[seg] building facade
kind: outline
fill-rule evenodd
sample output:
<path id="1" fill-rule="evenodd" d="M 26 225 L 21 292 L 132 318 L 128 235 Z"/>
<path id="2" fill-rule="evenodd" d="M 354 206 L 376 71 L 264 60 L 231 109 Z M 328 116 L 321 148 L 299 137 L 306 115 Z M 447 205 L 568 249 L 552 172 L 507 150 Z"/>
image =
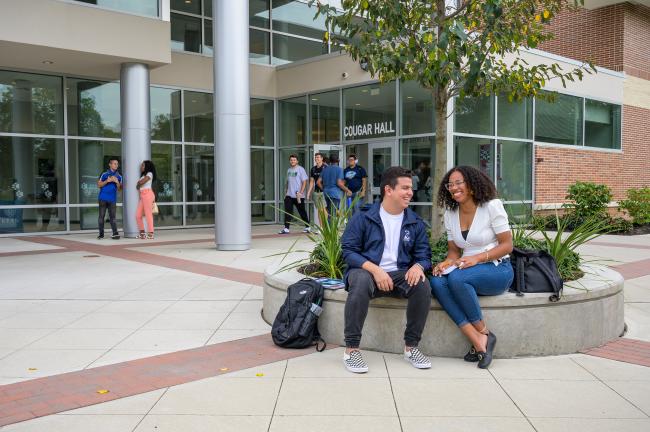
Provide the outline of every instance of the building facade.
<path id="1" fill-rule="evenodd" d="M 158 170 L 156 194 L 160 211 L 155 225 L 165 227 L 211 226 L 215 221 L 215 206 L 229 206 L 228 199 L 215 199 L 215 166 L 221 160 L 215 151 L 213 79 L 213 0 L 26 0 L 22 2 L 0 1 L 0 235 L 46 232 L 72 232 L 97 228 L 97 179 L 111 156 L 121 159 L 136 148 L 152 158 Z M 650 185 L 649 158 L 650 68 L 650 6 L 637 3 L 608 4 L 601 0 L 578 12 L 563 14 L 552 23 L 557 39 L 523 55 L 530 64 L 557 62 L 568 70 L 584 60 L 593 60 L 599 72 L 564 88 L 559 82 L 549 81 L 545 90 L 559 92 L 555 104 L 533 99 L 513 104 L 498 95 L 451 105 L 447 158 L 449 165 L 473 164 L 490 176 L 512 210 L 556 208 L 563 202 L 567 186 L 578 179 L 608 183 L 618 201 L 628 188 Z M 314 11 L 302 0 L 249 0 L 249 55 L 250 165 L 236 167 L 227 183 L 235 192 L 242 182 L 250 189 L 250 210 L 252 223 L 278 223 L 289 154 L 297 154 L 302 165 L 310 167 L 314 152 L 355 154 L 370 176 L 369 199 L 378 194 L 379 177 L 386 166 L 401 164 L 414 170 L 414 210 L 428 219 L 437 185 L 432 184 L 435 127 L 431 95 L 412 82 L 378 83 L 335 46 L 322 42 L 325 22 L 313 19 Z M 124 71 L 134 64 L 146 66 L 148 82 L 135 82 L 149 93 L 148 139 L 134 140 L 125 134 L 124 119 L 134 116 L 124 98 Z M 228 68 L 228 57 L 216 59 L 216 65 Z M 231 142 L 223 145 L 248 147 L 248 143 Z M 122 202 L 118 203 L 118 216 L 122 218 Z M 228 104 L 217 94 L 217 104 Z"/>

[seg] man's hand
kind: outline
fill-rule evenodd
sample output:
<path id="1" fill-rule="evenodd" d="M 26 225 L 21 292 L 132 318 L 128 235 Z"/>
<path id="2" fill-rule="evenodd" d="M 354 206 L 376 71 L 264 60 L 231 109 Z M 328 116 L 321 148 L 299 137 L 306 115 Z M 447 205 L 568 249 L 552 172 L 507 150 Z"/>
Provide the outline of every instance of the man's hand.
<path id="1" fill-rule="evenodd" d="M 353 192 L 351 190 L 347 189 L 346 193 L 345 191 L 346 196 L 350 197 L 351 195 L 352 197 Z"/>
<path id="2" fill-rule="evenodd" d="M 393 288 L 393 283 L 392 279 L 385 270 L 378 267 L 372 274 L 376 284 L 379 290 L 384 291 L 391 291 Z"/>
<path id="3" fill-rule="evenodd" d="M 415 286 L 420 282 L 425 280 L 425 277 L 422 266 L 418 264 L 414 264 L 405 274 L 405 278 L 409 286 Z"/>
<path id="4" fill-rule="evenodd" d="M 455 264 L 459 269 L 463 269 L 471 267 L 482 262 L 481 259 L 482 255 L 474 255 L 472 256 L 468 256 L 458 259 L 455 263 Z"/>

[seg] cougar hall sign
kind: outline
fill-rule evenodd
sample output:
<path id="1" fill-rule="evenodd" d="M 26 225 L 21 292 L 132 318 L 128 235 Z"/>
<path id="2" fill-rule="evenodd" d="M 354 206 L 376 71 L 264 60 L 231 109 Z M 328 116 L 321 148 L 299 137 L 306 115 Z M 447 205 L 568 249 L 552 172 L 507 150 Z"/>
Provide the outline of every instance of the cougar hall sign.
<path id="1" fill-rule="evenodd" d="M 359 138 L 368 136 L 373 135 L 379 135 L 391 133 L 395 132 L 391 121 L 385 122 L 379 122 L 356 125 L 344 126 L 344 138 Z"/>

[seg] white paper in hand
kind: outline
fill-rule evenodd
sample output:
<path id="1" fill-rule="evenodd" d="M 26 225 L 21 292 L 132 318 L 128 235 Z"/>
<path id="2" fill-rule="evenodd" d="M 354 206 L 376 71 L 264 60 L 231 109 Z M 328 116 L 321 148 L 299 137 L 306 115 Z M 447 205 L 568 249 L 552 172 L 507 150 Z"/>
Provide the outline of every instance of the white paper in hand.
<path id="1" fill-rule="evenodd" d="M 456 269 L 457 269 L 457 266 L 455 265 L 450 265 L 449 267 L 445 268 L 446 269 L 441 272 L 442 275 L 446 275 L 450 273 Z"/>

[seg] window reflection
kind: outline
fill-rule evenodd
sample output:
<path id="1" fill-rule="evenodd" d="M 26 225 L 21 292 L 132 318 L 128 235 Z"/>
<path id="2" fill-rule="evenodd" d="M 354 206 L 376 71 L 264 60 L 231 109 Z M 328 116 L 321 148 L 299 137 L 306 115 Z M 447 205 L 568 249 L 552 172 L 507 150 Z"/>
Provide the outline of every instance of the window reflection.
<path id="1" fill-rule="evenodd" d="M 198 92 L 184 91 L 184 113 L 185 141 L 192 142 L 212 143 L 214 141 L 213 118 L 213 98 L 212 94 Z"/>
<path id="2" fill-rule="evenodd" d="M 150 92 L 151 126 L 151 136 L 152 140 L 177 141 L 181 141 L 181 102 L 180 98 L 181 94 L 181 90 L 176 90 L 157 87 L 151 87 Z"/>
<path id="3" fill-rule="evenodd" d="M 119 83 L 72 79 L 67 79 L 68 133 L 74 136 L 107 137 L 120 137 L 121 133 L 120 104 L 120 92 Z"/>

